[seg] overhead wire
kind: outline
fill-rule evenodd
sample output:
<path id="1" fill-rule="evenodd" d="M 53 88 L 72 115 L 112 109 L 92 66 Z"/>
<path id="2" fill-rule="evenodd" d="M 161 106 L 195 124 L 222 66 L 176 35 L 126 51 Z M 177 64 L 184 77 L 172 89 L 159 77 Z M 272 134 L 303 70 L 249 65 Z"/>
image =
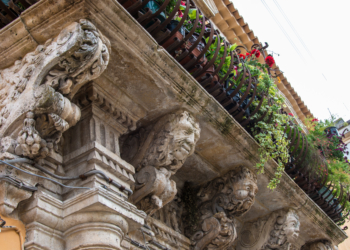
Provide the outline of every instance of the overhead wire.
<path id="1" fill-rule="evenodd" d="M 284 34 L 287 39 L 289 42 L 293 47 L 297 53 L 302 59 L 305 63 L 305 58 L 304 58 L 299 50 L 293 41 L 283 27 L 269 7 L 264 0 L 261 0 L 263 4 L 270 14 L 276 23 Z"/>
<path id="2" fill-rule="evenodd" d="M 34 174 L 17 167 L 11 164 L 4 161 L 0 160 L 0 163 L 5 164 L 20 171 L 33 176 L 44 179 L 51 181 L 59 185 L 67 188 L 76 189 L 89 189 L 91 188 L 85 187 L 81 187 L 67 186 L 59 182 L 47 177 Z"/>
<path id="3" fill-rule="evenodd" d="M 300 36 L 297 31 L 294 27 L 292 23 L 287 16 L 279 4 L 276 0 L 273 0 L 275 4 L 291 28 L 301 44 L 302 44 L 304 48 L 308 53 L 312 59 L 314 59 L 312 54 L 303 40 Z"/>
<path id="4" fill-rule="evenodd" d="M 275 4 L 286 21 L 298 39 L 299 41 L 302 45 L 306 51 L 316 64 L 318 64 L 318 63 L 313 56 L 309 49 L 305 43 L 302 38 L 294 27 L 292 23 L 289 19 L 288 17 L 282 8 L 279 4 L 277 0 L 273 0 Z M 327 81 L 327 79 L 321 70 L 321 73 L 324 79 Z M 320 69 L 320 67 L 317 68 Z"/>
<path id="5" fill-rule="evenodd" d="M 4 161 L 0 161 L 1 162 L 13 167 L 21 171 L 32 174 L 28 172 L 18 168 L 10 164 L 11 163 L 25 163 L 33 165 L 34 167 L 51 176 L 57 179 L 64 180 L 69 180 L 84 179 L 90 176 L 95 175 L 99 175 L 104 179 L 110 184 L 116 187 L 121 191 L 126 191 L 129 195 L 133 194 L 132 190 L 124 186 L 112 179 L 107 176 L 103 171 L 97 170 L 92 170 L 85 173 L 81 175 L 67 177 L 54 174 L 44 168 L 33 161 L 29 159 L 25 158 L 16 158 L 16 159 Z M 70 188 L 80 188 L 89 189 L 91 188 L 83 187 L 76 187 L 66 186 L 59 182 L 57 182 L 49 178 L 37 175 L 34 176 L 50 180 L 62 186 Z"/>

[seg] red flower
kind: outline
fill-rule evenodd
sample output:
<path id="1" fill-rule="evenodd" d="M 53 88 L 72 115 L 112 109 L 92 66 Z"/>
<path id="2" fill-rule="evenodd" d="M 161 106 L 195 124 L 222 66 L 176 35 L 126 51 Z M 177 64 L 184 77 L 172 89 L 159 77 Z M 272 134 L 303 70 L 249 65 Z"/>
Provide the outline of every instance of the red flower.
<path id="1" fill-rule="evenodd" d="M 288 115 L 293 117 L 295 116 L 291 113 L 288 113 Z"/>
<path id="2" fill-rule="evenodd" d="M 245 55 L 241 54 L 239 54 L 239 57 L 245 59 Z"/>
<path id="3" fill-rule="evenodd" d="M 237 76 L 238 71 L 237 73 L 237 70 L 238 69 L 237 66 L 234 66 L 234 70 Z"/>
<path id="4" fill-rule="evenodd" d="M 259 50 L 254 49 L 251 51 L 251 55 L 255 55 L 257 57 L 255 58 L 259 58 L 261 53 L 260 52 Z"/>
<path id="5" fill-rule="evenodd" d="M 315 118 L 311 121 L 314 122 L 318 122 L 319 120 Z"/>
<path id="6" fill-rule="evenodd" d="M 248 57 L 252 55 L 250 53 L 246 53 L 247 58 Z"/>
<path id="7" fill-rule="evenodd" d="M 183 17 L 183 14 L 181 10 L 179 8 L 178 13 L 178 15 L 179 17 Z"/>
<path id="8" fill-rule="evenodd" d="M 186 1 L 181 1 L 181 5 L 186 5 Z"/>
<path id="9" fill-rule="evenodd" d="M 266 64 L 270 67 L 272 67 L 272 66 L 275 62 L 273 57 L 269 55 L 269 57 L 268 55 L 265 59 Z"/>

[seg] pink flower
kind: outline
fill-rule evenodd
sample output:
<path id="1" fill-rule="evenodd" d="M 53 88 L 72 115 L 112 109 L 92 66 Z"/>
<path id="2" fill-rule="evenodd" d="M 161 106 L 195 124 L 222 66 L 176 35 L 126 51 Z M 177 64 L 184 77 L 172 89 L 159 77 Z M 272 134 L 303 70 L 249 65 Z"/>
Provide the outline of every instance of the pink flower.
<path id="1" fill-rule="evenodd" d="M 293 117 L 295 116 L 291 113 L 288 113 L 288 115 Z"/>
<path id="2" fill-rule="evenodd" d="M 186 5 L 186 1 L 181 1 L 181 5 Z"/>
<path id="3" fill-rule="evenodd" d="M 183 17 L 183 14 L 181 10 L 178 10 L 178 15 L 179 17 Z"/>

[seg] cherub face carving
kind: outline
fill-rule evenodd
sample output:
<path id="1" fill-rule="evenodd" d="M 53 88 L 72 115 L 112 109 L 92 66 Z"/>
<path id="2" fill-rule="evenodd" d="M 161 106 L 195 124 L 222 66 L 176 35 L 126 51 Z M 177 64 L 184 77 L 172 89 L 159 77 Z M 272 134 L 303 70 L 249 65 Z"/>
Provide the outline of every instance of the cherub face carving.
<path id="1" fill-rule="evenodd" d="M 230 210 L 229 214 L 235 216 L 239 216 L 243 214 L 249 210 L 254 203 L 256 195 L 258 191 L 256 175 L 246 167 L 240 167 L 237 171 L 230 172 L 230 180 L 232 188 L 232 193 L 230 196 L 230 204 L 227 209 Z"/>

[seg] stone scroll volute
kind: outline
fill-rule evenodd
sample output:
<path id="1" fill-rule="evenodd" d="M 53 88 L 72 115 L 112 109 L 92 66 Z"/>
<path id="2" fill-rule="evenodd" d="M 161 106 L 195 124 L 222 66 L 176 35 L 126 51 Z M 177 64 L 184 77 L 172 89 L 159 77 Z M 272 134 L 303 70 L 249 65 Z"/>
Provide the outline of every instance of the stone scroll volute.
<path id="1" fill-rule="evenodd" d="M 184 163 L 187 158 L 193 153 L 200 134 L 199 124 L 188 111 L 180 110 L 174 113 L 168 114 L 159 119 L 156 123 L 151 125 L 144 129 L 142 129 L 136 134 L 128 137 L 125 141 L 124 153 L 122 151 L 122 156 L 136 167 L 135 182 L 135 189 L 134 193 L 129 200 L 150 216 L 155 212 L 174 199 L 177 192 L 176 185 L 174 181 L 170 179 Z"/>
<path id="2" fill-rule="evenodd" d="M 39 45 L 34 52 L 26 54 L 22 60 L 17 60 L 12 67 L 0 71 L 0 138 L 11 138 L 13 146 L 10 150 L 19 155 L 31 158 L 44 158 L 52 150 L 56 150 L 63 132 L 77 123 L 80 118 L 80 108 L 70 101 L 77 91 L 86 83 L 100 76 L 107 66 L 109 61 L 109 53 L 110 47 L 109 42 L 96 28 L 93 24 L 83 19 L 78 22 L 73 22 L 61 31 L 57 37 L 50 39 L 43 45 Z M 2 151 L 10 149 L 2 146 Z"/>

